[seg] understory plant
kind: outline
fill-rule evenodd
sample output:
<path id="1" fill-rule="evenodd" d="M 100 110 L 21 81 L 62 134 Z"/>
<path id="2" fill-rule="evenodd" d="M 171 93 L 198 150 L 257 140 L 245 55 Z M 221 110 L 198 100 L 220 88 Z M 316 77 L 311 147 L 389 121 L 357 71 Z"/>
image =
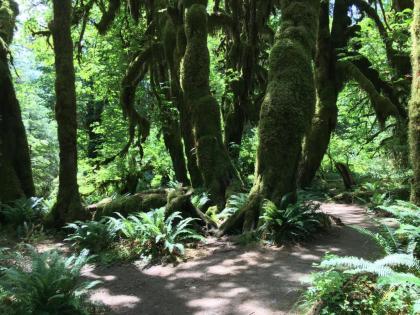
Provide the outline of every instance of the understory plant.
<path id="1" fill-rule="evenodd" d="M 89 260 L 89 250 L 83 250 L 79 255 L 66 258 L 61 255 L 56 251 L 50 251 L 42 253 L 37 253 L 33 248 L 29 248 L 29 260 L 28 264 L 21 262 L 10 268 L 6 268 L 0 278 L 0 313 L 13 315 L 38 314 L 58 314 L 71 315 L 88 314 L 89 305 L 86 299 L 88 291 L 100 282 L 98 281 L 81 281 L 80 277 L 82 268 Z"/>
<path id="2" fill-rule="evenodd" d="M 29 238 L 38 231 L 42 231 L 42 222 L 48 211 L 48 207 L 44 203 L 42 198 L 31 197 L 33 198 L 21 198 L 9 203 L 0 203 L 0 223 L 2 220 L 6 224 L 12 227 L 18 237 L 23 238 Z"/>
<path id="3" fill-rule="evenodd" d="M 200 241 L 204 239 L 203 237 L 190 227 L 192 222 L 196 220 L 192 218 L 183 219 L 179 211 L 171 214 L 165 219 L 165 208 L 160 208 L 147 213 L 140 213 L 132 215 L 127 218 L 120 216 L 120 229 L 122 236 L 130 240 L 139 242 L 142 256 L 150 260 L 165 259 L 175 259 L 185 254 L 185 243 Z"/>
<path id="4" fill-rule="evenodd" d="M 295 242 L 304 240 L 318 231 L 329 227 L 330 221 L 327 215 L 319 210 L 319 204 L 308 202 L 301 202 L 289 205 L 283 210 L 278 208 L 273 202 L 266 200 L 262 206 L 263 213 L 260 218 L 261 224 L 258 230 L 261 238 L 262 239 L 274 244 L 279 245 L 290 242 Z"/>
<path id="5" fill-rule="evenodd" d="M 109 218 L 104 218 L 99 221 L 78 221 L 66 225 L 64 228 L 72 231 L 65 240 L 72 242 L 72 246 L 80 250 L 83 249 L 89 249 L 91 252 L 98 253 L 103 250 L 110 247 L 114 241 L 116 241 L 120 227 L 117 223 Z"/>
<path id="6" fill-rule="evenodd" d="M 340 257 L 327 255 L 318 267 L 324 271 L 313 274 L 311 282 L 311 286 L 304 295 L 300 310 L 310 314 L 375 314 L 381 315 L 396 314 L 417 314 L 420 310 L 419 304 L 420 290 L 420 280 L 418 273 L 419 261 L 411 254 L 391 254 L 372 262 L 358 257 Z"/>

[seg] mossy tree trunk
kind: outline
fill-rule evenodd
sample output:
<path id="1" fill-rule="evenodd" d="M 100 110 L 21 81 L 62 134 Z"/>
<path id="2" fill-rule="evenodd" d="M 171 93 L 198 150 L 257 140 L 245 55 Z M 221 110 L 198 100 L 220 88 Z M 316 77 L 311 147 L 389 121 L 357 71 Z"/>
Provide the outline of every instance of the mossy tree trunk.
<path id="1" fill-rule="evenodd" d="M 215 203 L 221 206 L 225 203 L 225 194 L 228 187 L 235 178 L 235 173 L 223 141 L 219 106 L 215 98 L 211 95 L 209 82 L 210 68 L 210 58 L 207 43 L 207 14 L 206 9 L 207 1 L 199 0 L 193 0 L 189 1 L 185 1 L 186 8 L 185 19 L 185 31 L 187 43 L 182 65 L 181 73 L 185 104 L 191 114 L 195 145 L 198 167 L 204 181 L 204 186 L 209 192 Z"/>
<path id="2" fill-rule="evenodd" d="M 411 199 L 413 203 L 420 205 L 420 2 L 415 0 L 414 12 L 413 10 L 414 17 L 412 25 L 412 87 L 411 98 L 409 106 L 409 141 L 411 161 L 414 175 L 412 180 Z"/>
<path id="3" fill-rule="evenodd" d="M 53 208 L 51 214 L 52 223 L 56 226 L 61 226 L 70 221 L 77 219 L 84 218 L 86 214 L 82 206 L 78 188 L 77 177 L 77 123 L 76 104 L 75 75 L 73 59 L 73 44 L 71 36 L 72 0 L 53 0 L 53 20 L 51 24 L 51 29 L 54 45 L 55 63 L 56 77 L 55 81 L 56 101 L 55 113 L 58 126 L 59 156 L 60 160 L 59 173 L 59 185 L 57 199 L 56 203 Z"/>
<path id="4" fill-rule="evenodd" d="M 0 202 L 7 202 L 22 197 L 29 197 L 34 196 L 35 192 L 33 180 L 29 150 L 25 129 L 22 120 L 19 103 L 16 97 L 13 81 L 9 67 L 8 50 L 8 46 L 12 41 L 16 18 L 18 11 L 18 7 L 15 1 L 7 0 L 0 3 Z"/>
<path id="5" fill-rule="evenodd" d="M 171 12 L 168 16 L 167 22 L 163 33 L 163 37 L 166 61 L 169 67 L 170 81 L 170 92 L 172 101 L 179 112 L 179 119 L 180 130 L 183 141 L 183 145 L 187 163 L 188 172 L 190 176 L 191 185 L 195 188 L 202 186 L 203 180 L 197 164 L 197 160 L 194 147 L 194 138 L 190 112 L 184 100 L 183 93 L 180 84 L 180 64 L 186 48 L 186 41 L 183 23 L 181 14 L 179 10 L 172 8 Z"/>
<path id="6" fill-rule="evenodd" d="M 243 230 L 248 231 L 256 227 L 259 218 L 261 202 L 265 199 L 269 199 L 279 207 L 283 198 L 295 199 L 298 166 L 301 156 L 302 140 L 310 125 L 314 112 L 316 96 L 313 68 L 312 64 L 315 51 L 318 25 L 319 7 L 319 0 L 285 0 L 280 2 L 282 15 L 281 23 L 276 35 L 276 39 L 270 54 L 269 65 L 269 79 L 266 94 L 261 108 L 259 128 L 259 145 L 257 150 L 256 173 L 254 184 L 249 197 L 248 204 L 229 220 L 225 224 L 222 228 L 223 232 L 227 232 L 236 226 L 238 221 L 243 221 Z"/>
<path id="7" fill-rule="evenodd" d="M 170 155 L 175 175 L 176 180 L 185 186 L 189 186 L 190 182 L 187 173 L 187 169 L 184 154 L 181 132 L 178 117 L 178 112 L 171 101 L 171 97 L 170 88 L 165 86 L 168 82 L 168 73 L 165 66 L 161 63 L 153 67 L 151 77 L 151 85 L 159 106 L 159 111 L 160 121 L 165 145 Z M 163 89 L 159 87 L 164 86 Z"/>
<path id="8" fill-rule="evenodd" d="M 335 63 L 336 59 L 334 50 L 332 46 L 329 25 L 329 1 L 321 1 L 319 28 L 317 51 L 315 64 L 316 70 L 317 104 L 317 111 L 312 121 L 311 129 L 306 136 L 302 159 L 299 171 L 299 186 L 306 187 L 310 185 L 316 173 L 320 166 L 329 144 L 332 133 L 336 126 L 338 111 L 337 106 L 338 90 L 336 85 L 335 72 Z"/>

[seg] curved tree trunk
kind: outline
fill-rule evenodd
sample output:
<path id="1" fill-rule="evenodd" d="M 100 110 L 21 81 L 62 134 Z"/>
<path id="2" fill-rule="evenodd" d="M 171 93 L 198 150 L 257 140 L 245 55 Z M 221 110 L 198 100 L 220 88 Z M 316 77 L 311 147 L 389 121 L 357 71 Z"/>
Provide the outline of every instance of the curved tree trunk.
<path id="1" fill-rule="evenodd" d="M 198 168 L 196 155 L 194 148 L 194 139 L 192 127 L 191 116 L 184 101 L 183 94 L 180 84 L 180 66 L 181 60 L 185 52 L 186 41 L 185 37 L 184 28 L 180 19 L 178 11 L 174 11 L 172 16 L 168 16 L 167 22 L 165 26 L 163 40 L 164 41 L 165 55 L 166 60 L 169 66 L 170 76 L 170 92 L 173 103 L 180 113 L 179 125 L 181 134 L 183 141 L 184 152 L 187 160 L 187 166 L 190 177 L 191 184 L 195 188 L 202 186 L 203 182 L 201 174 Z"/>
<path id="2" fill-rule="evenodd" d="M 85 212 L 82 206 L 79 193 L 77 181 L 77 122 L 76 105 L 75 74 L 73 60 L 73 44 L 71 36 L 72 0 L 53 0 L 53 21 L 51 25 L 54 46 L 56 77 L 55 85 L 56 97 L 56 104 L 55 113 L 58 126 L 59 156 L 60 160 L 59 175 L 59 185 L 57 199 L 51 214 L 54 225 L 61 226 L 67 222 L 85 217 Z"/>
<path id="3" fill-rule="evenodd" d="M 236 226 L 235 221 L 240 221 L 242 215 L 244 220 L 243 230 L 247 231 L 255 228 L 258 221 L 261 203 L 265 199 L 269 199 L 279 207 L 283 198 L 295 199 L 298 166 L 301 156 L 302 140 L 310 125 L 314 112 L 316 97 L 314 77 L 312 63 L 315 52 L 318 25 L 319 7 L 319 0 L 300 0 L 296 1 L 284 0 L 281 4 L 282 19 L 280 27 L 277 33 L 275 43 L 271 51 L 269 62 L 269 79 L 266 94 L 261 110 L 259 128 L 259 144 L 257 152 L 256 173 L 254 184 L 249 197 L 248 204 L 235 216 L 228 220 L 222 228 L 223 232 L 227 232 Z"/>
<path id="4" fill-rule="evenodd" d="M 219 106 L 215 98 L 211 95 L 209 81 L 210 69 L 210 58 L 207 43 L 207 15 L 205 1 L 193 0 L 187 3 L 185 18 L 185 32 L 187 40 L 187 44 L 181 70 L 182 86 L 184 94 L 185 104 L 191 113 L 197 159 L 199 169 L 204 181 L 204 186 L 209 192 L 212 198 L 216 204 L 222 206 L 225 201 L 225 194 L 227 188 L 235 177 L 235 173 L 223 141 Z"/>
<path id="5" fill-rule="evenodd" d="M 311 129 L 306 136 L 302 159 L 299 171 L 299 177 L 298 182 L 300 187 L 308 187 L 312 182 L 326 152 L 330 141 L 331 135 L 336 126 L 338 113 L 337 104 L 338 93 L 335 76 L 335 63 L 336 59 L 334 50 L 332 46 L 329 25 L 329 1 L 323 1 L 321 5 L 320 12 L 319 30 L 316 60 L 315 64 L 316 68 L 317 106 L 317 111 L 312 121 Z"/>
<path id="6" fill-rule="evenodd" d="M 409 140 L 411 161 L 414 174 L 412 184 L 411 195 L 411 199 L 413 203 L 420 205 L 420 2 L 415 0 L 414 12 L 413 10 L 414 18 L 412 28 L 412 42 L 413 40 L 412 49 L 412 66 L 413 68 L 412 73 L 413 77 L 412 82 L 412 89 L 411 100 L 409 106 Z"/>
<path id="7" fill-rule="evenodd" d="M 22 120 L 20 108 L 15 92 L 12 78 L 9 67 L 8 52 L 8 46 L 12 40 L 16 17 L 18 13 L 18 7 L 16 2 L 8 0 L 0 3 L 1 16 L 0 17 L 0 179 L 0 202 L 7 202 L 22 197 L 29 197 L 34 196 L 35 192 L 32 173 L 29 150 L 25 129 Z"/>

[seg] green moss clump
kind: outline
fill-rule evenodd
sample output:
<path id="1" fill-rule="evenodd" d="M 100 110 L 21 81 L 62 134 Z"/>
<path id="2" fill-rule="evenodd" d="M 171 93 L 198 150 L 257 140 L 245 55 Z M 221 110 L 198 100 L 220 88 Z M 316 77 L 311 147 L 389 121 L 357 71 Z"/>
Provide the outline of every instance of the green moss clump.
<path id="1" fill-rule="evenodd" d="M 214 97 L 210 94 L 210 57 L 207 45 L 207 22 L 206 1 L 191 1 L 186 12 L 185 19 L 185 25 L 186 47 L 181 69 L 181 80 L 185 105 L 189 113 L 191 113 L 198 168 L 203 178 L 205 187 L 209 190 L 212 198 L 218 205 L 223 206 L 225 199 L 225 192 L 231 181 L 235 177 L 233 168 L 226 149 L 223 142 L 222 133 L 220 111 L 219 105 Z"/>

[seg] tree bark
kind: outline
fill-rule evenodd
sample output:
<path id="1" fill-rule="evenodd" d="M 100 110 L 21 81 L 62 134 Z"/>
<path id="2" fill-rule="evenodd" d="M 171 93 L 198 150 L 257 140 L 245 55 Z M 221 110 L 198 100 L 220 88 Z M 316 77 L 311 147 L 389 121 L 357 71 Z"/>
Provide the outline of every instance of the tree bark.
<path id="1" fill-rule="evenodd" d="M 412 85 L 411 98 L 409 106 L 409 138 L 410 154 L 413 171 L 413 176 L 411 194 L 411 201 L 420 206 L 420 2 L 416 0 L 413 12 L 414 18 L 412 24 Z"/>
<path id="2" fill-rule="evenodd" d="M 16 97 L 12 76 L 9 67 L 8 50 L 8 46 L 12 41 L 16 18 L 18 11 L 18 7 L 15 1 L 7 0 L 0 3 L 0 111 L 0 202 L 5 202 L 24 197 L 32 197 L 35 193 L 31 165 L 29 149 L 26 134 L 21 115 L 19 103 Z"/>
<path id="3" fill-rule="evenodd" d="M 308 187 L 312 182 L 326 152 L 330 141 L 331 135 L 336 126 L 338 111 L 337 104 L 338 92 L 335 75 L 335 66 L 336 58 L 334 50 L 332 46 L 329 25 L 329 1 L 322 1 L 320 11 L 320 15 L 318 39 L 317 51 L 315 64 L 316 72 L 317 102 L 317 111 L 312 121 L 311 129 L 306 136 L 301 163 L 299 170 L 299 177 L 298 181 L 300 187 Z"/>
<path id="4" fill-rule="evenodd" d="M 185 52 L 186 44 L 186 40 L 184 30 L 179 11 L 172 10 L 172 15 L 168 16 L 167 22 L 163 33 L 163 37 L 165 52 L 165 57 L 169 67 L 170 77 L 170 92 L 173 103 L 178 110 L 180 119 L 179 122 L 180 130 L 183 141 L 184 152 L 187 160 L 187 166 L 191 182 L 193 188 L 201 187 L 203 183 L 203 180 L 197 164 L 197 160 L 195 152 L 194 136 L 192 128 L 191 115 L 184 101 L 183 92 L 180 85 L 180 66 L 181 60 Z"/>
<path id="5" fill-rule="evenodd" d="M 51 29 L 54 45 L 56 77 L 55 83 L 56 99 L 55 113 L 58 126 L 59 156 L 60 160 L 59 173 L 59 183 L 57 199 L 56 203 L 53 208 L 51 214 L 52 223 L 56 226 L 62 226 L 67 222 L 79 219 L 84 218 L 86 214 L 82 206 L 78 188 L 77 177 L 77 123 L 76 104 L 75 75 L 73 59 L 73 44 L 71 36 L 72 0 L 53 0 L 53 20 L 51 24 Z"/>
<path id="6" fill-rule="evenodd" d="M 259 128 L 259 145 L 257 151 L 256 174 L 254 184 L 249 197 L 248 204 L 224 224 L 222 231 L 227 232 L 236 226 L 235 221 L 243 220 L 243 231 L 249 231 L 257 226 L 262 199 L 269 199 L 279 207 L 283 198 L 295 199 L 297 174 L 298 166 L 301 156 L 302 140 L 310 125 L 314 112 L 316 97 L 314 74 L 312 64 L 315 52 L 319 15 L 319 1 L 315 0 L 285 0 L 280 2 L 282 15 L 281 23 L 277 33 L 275 42 L 270 54 L 269 65 L 269 79 L 266 93 L 261 110 Z"/>
<path id="7" fill-rule="evenodd" d="M 209 82 L 210 68 L 210 58 L 207 43 L 207 16 L 206 7 L 207 1 L 194 0 L 186 2 L 185 27 L 185 32 L 187 40 L 186 49 L 182 65 L 182 85 L 185 103 L 191 114 L 194 133 L 194 139 L 197 157 L 198 167 L 204 181 L 204 186 L 209 192 L 215 203 L 220 206 L 224 206 L 226 189 L 236 177 L 234 169 L 229 157 L 223 141 L 219 106 L 215 98 L 211 95 Z"/>

